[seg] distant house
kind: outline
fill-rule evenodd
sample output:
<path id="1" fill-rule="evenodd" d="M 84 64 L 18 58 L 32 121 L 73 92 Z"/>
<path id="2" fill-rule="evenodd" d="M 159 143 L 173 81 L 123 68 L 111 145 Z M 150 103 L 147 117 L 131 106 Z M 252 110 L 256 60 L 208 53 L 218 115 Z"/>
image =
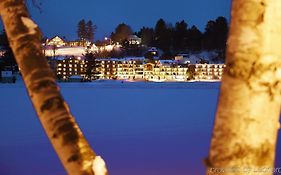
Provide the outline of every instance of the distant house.
<path id="1" fill-rule="evenodd" d="M 54 46 L 59 47 L 66 46 L 67 45 L 66 41 L 65 41 L 61 38 L 58 36 L 56 36 L 54 37 L 49 40 L 47 38 L 46 45 L 49 46 Z"/>
<path id="2" fill-rule="evenodd" d="M 139 37 L 135 35 L 131 35 L 128 39 L 130 45 L 140 45 L 142 41 L 140 37 L 139 39 Z"/>
<path id="3" fill-rule="evenodd" d="M 12 71 L 1 71 L 1 82 L 6 83 L 15 83 L 15 79 L 16 80 L 14 75 L 13 75 Z"/>

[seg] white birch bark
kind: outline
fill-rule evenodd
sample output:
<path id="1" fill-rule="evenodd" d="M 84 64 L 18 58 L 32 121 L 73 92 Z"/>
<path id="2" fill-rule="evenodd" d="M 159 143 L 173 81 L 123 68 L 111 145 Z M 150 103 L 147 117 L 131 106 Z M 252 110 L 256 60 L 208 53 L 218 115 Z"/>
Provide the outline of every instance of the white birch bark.
<path id="1" fill-rule="evenodd" d="M 225 172 L 224 175 L 232 174 L 239 175 L 244 175 L 243 168 L 249 168 L 250 174 L 255 170 L 261 171 L 263 167 L 270 168 L 274 168 L 275 153 L 276 143 L 278 130 L 280 126 L 279 121 L 281 101 L 281 0 L 233 0 L 232 4 L 230 34 L 228 39 L 227 58 L 227 67 L 222 80 L 221 90 L 215 122 L 209 155 L 207 162 L 208 168 L 221 168 L 228 170 L 231 168 L 238 168 L 240 172 Z M 206 174 L 215 174 L 210 169 Z M 271 175 L 270 171 L 264 174 Z"/>
<path id="2" fill-rule="evenodd" d="M 54 76 L 42 52 L 41 39 L 41 34 L 39 29 L 35 23 L 29 17 L 24 0 L 0 0 L 0 13 L 9 41 L 9 42 L 21 71 L 27 90 L 40 121 L 43 127 L 68 174 L 79 175 L 103 175 L 107 174 L 105 164 L 99 155 L 96 160 L 96 155 L 89 145 L 70 112 L 68 106 L 61 95 Z"/>

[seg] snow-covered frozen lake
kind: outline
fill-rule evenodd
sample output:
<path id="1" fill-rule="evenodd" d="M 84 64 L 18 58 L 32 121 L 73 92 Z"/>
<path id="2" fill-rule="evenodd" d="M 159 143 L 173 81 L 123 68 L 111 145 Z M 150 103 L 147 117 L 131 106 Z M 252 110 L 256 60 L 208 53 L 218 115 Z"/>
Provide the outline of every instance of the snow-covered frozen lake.
<path id="1" fill-rule="evenodd" d="M 107 163 L 111 175 L 194 175 L 204 174 L 203 160 L 208 154 L 209 145 L 219 90 L 219 83 L 140 83 L 100 82 L 98 83 L 60 83 L 61 89 L 63 94 L 86 137 L 97 153 L 103 157 Z M 48 175 L 62 175 L 66 174 L 43 131 L 27 96 L 26 91 L 22 83 L 15 84 L 0 84 L 0 158 L 0 175 L 29 175 L 33 174 Z M 276 166 L 281 167 L 281 159 L 277 156 Z M 280 135 L 277 155 L 281 155 Z"/>

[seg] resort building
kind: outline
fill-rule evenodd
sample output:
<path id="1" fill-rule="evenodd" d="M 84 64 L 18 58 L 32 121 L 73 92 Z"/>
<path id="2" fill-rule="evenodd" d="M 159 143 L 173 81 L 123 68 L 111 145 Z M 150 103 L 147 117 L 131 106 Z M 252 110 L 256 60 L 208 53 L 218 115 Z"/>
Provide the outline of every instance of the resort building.
<path id="1" fill-rule="evenodd" d="M 184 64 L 178 60 L 147 60 L 143 57 L 129 58 L 120 58 L 97 59 L 93 61 L 86 61 L 79 57 L 73 57 L 57 61 L 57 77 L 63 80 L 67 80 L 71 77 L 81 76 L 85 79 L 111 79 L 128 80 L 135 81 L 139 80 L 160 82 L 165 81 L 186 81 L 194 79 L 195 80 L 220 80 L 222 76 L 225 65 L 223 64 Z"/>
<path id="2" fill-rule="evenodd" d="M 98 79 L 143 79 L 143 58 L 124 58 L 120 59 L 114 58 L 116 59 L 96 59 L 95 62 L 96 75 Z"/>
<path id="3" fill-rule="evenodd" d="M 154 62 L 156 64 L 148 63 L 145 70 L 145 79 L 151 81 L 185 81 L 189 78 L 188 71 L 188 65 L 184 64 L 179 64 L 177 61 L 173 60 L 159 60 Z"/>
<path id="4" fill-rule="evenodd" d="M 96 75 L 95 75 L 97 79 L 117 79 L 117 73 L 118 63 L 117 59 L 96 59 L 95 62 L 95 69 Z"/>
<path id="5" fill-rule="evenodd" d="M 57 60 L 57 67 L 56 72 L 57 70 L 57 75 L 58 79 L 66 80 L 70 79 L 68 78 L 74 75 L 78 75 L 81 76 L 85 78 L 86 76 L 87 69 L 88 63 L 88 61 L 84 60 L 80 57 L 72 57 L 65 59 L 61 60 Z"/>
<path id="6" fill-rule="evenodd" d="M 220 80 L 222 77 L 223 72 L 225 68 L 225 64 L 194 64 L 189 66 L 193 73 L 193 78 L 196 80 Z"/>
<path id="7" fill-rule="evenodd" d="M 118 60 L 118 65 L 117 78 L 120 79 L 133 79 L 131 80 L 139 79 L 143 79 L 143 60 L 138 58 L 134 59 L 133 58 L 131 59 L 123 59 L 119 61 Z"/>

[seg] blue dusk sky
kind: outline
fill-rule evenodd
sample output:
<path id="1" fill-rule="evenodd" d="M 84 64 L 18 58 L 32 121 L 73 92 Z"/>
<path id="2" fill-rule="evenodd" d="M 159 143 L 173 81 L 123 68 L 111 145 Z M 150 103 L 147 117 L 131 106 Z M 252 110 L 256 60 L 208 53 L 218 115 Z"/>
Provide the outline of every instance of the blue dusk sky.
<path id="1" fill-rule="evenodd" d="M 100 39 L 110 35 L 117 25 L 123 22 L 130 25 L 135 32 L 143 26 L 154 27 L 159 18 L 163 18 L 165 21 L 173 24 L 178 21 L 185 20 L 189 26 L 195 25 L 202 31 L 203 31 L 208 20 L 215 19 L 219 16 L 225 16 L 229 21 L 231 2 L 231 0 L 144 0 L 140 1 L 126 0 L 59 0 L 36 0 L 42 3 L 41 7 L 42 13 L 30 3 L 28 4 L 32 17 L 39 25 L 45 36 L 50 37 L 57 35 L 64 36 L 68 39 L 73 40 L 77 38 L 76 32 L 78 21 L 84 18 L 86 20 L 92 20 L 94 24 L 96 24 L 98 28 L 96 32 L 96 39 Z"/>

